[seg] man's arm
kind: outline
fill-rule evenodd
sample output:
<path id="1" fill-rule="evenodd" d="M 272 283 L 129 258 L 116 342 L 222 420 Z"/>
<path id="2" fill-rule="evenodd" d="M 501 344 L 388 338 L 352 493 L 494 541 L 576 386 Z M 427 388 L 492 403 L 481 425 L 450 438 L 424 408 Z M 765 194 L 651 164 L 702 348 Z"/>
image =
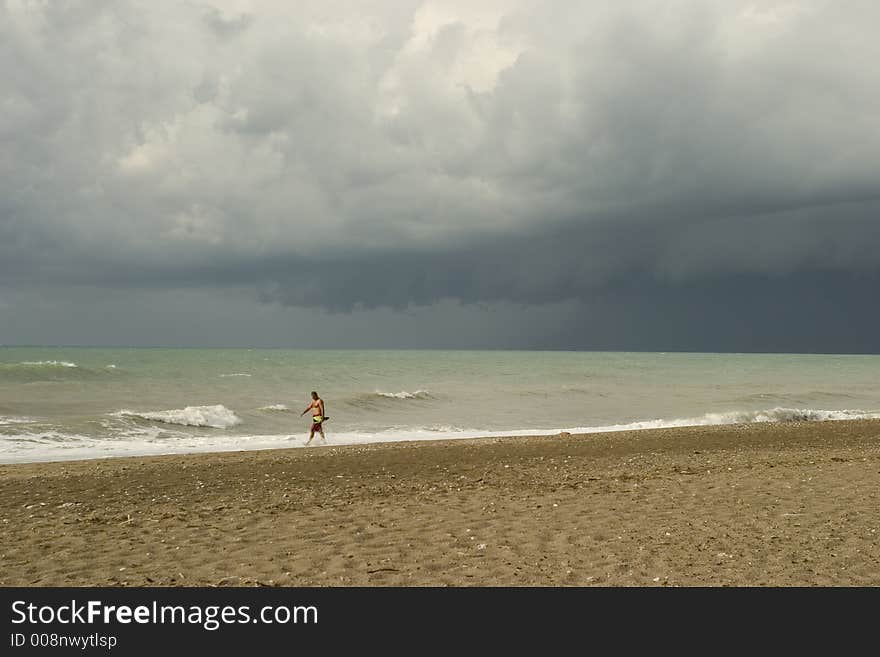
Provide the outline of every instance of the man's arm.
<path id="1" fill-rule="evenodd" d="M 303 415 L 313 408 L 314 402 L 311 402 L 301 414 L 301 416 Z"/>

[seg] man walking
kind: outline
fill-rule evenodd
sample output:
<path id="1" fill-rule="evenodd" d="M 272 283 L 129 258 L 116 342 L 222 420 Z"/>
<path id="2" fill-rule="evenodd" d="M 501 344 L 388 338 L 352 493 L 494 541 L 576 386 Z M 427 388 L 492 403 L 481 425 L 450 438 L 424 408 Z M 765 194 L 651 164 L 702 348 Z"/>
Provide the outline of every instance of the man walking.
<path id="1" fill-rule="evenodd" d="M 301 416 L 305 415 L 308 411 L 312 410 L 312 423 L 309 438 L 305 445 L 307 446 L 311 443 L 316 431 L 320 433 L 322 441 L 326 444 L 326 439 L 323 428 L 323 422 L 328 419 L 325 413 L 325 408 L 324 401 L 319 397 L 317 392 L 313 391 L 311 393 L 312 401 L 301 414 Z"/>

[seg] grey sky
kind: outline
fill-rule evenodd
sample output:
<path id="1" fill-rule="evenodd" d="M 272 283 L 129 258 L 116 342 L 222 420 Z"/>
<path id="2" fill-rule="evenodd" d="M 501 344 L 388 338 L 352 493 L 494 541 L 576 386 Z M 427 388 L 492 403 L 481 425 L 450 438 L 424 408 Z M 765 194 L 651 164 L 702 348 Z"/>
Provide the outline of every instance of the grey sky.
<path id="1" fill-rule="evenodd" d="M 444 2 L 100 2 L 35 3 L 0 1 L 0 343 L 48 343 L 407 347 L 509 347 L 822 351 L 880 351 L 876 291 L 880 276 L 880 50 L 873 29 L 880 21 L 877 3 L 820 1 Z"/>

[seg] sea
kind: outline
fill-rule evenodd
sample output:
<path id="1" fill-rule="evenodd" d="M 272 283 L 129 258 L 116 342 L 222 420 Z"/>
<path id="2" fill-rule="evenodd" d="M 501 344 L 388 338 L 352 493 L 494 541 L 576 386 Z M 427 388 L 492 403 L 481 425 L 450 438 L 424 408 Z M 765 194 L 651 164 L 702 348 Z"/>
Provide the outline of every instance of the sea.
<path id="1" fill-rule="evenodd" d="M 314 389 L 326 402 L 326 445 L 341 445 L 481 437 L 579 433 L 700 425 L 880 418 L 880 355 L 854 355 L 517 351 L 198 349 L 47 347 L 0 347 L 0 463 L 29 462 L 126 456 L 304 447 L 310 424 L 310 412 L 301 417 Z"/>

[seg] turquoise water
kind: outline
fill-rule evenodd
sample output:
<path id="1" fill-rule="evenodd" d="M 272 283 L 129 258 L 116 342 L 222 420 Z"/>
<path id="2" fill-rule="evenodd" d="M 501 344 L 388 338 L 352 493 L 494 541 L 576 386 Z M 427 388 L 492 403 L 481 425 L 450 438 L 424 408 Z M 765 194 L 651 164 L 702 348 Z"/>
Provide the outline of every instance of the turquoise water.
<path id="1" fill-rule="evenodd" d="M 595 431 L 607 429 L 765 421 L 844 419 L 850 417 L 880 417 L 880 356 L 836 355 L 455 351 L 330 351 L 219 349 L 133 349 L 0 347 L 0 462 L 301 446 L 307 435 L 309 419 L 299 417 L 314 389 L 326 400 L 328 444 L 509 434 Z"/>

